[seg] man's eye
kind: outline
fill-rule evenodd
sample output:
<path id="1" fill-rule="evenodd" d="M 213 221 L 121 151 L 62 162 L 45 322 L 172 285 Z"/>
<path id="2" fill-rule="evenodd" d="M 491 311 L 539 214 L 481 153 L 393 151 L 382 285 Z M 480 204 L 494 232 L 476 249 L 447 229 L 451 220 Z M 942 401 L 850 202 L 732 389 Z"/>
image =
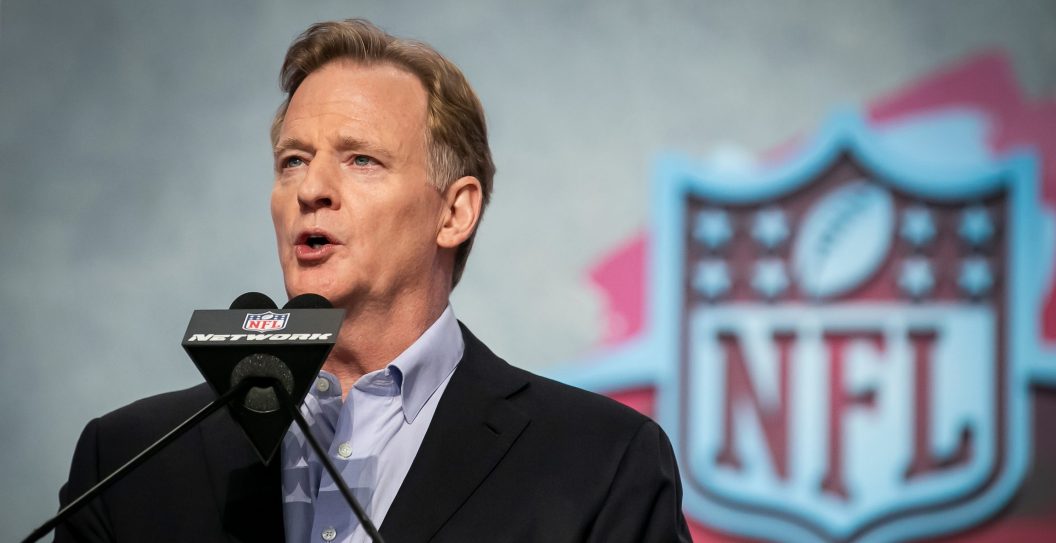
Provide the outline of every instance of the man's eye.
<path id="1" fill-rule="evenodd" d="M 364 155 L 356 155 L 353 159 L 354 165 L 363 167 L 371 165 L 373 161 L 371 157 Z"/>
<path id="2" fill-rule="evenodd" d="M 303 166 L 304 162 L 301 158 L 297 157 L 289 157 L 283 160 L 283 168 L 298 167 Z"/>

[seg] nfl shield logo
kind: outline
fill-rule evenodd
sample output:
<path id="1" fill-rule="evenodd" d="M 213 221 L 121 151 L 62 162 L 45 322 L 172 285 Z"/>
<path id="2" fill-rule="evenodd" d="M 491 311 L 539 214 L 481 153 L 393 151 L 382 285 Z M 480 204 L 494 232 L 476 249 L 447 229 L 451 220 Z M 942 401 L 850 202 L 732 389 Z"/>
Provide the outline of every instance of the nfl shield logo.
<path id="1" fill-rule="evenodd" d="M 885 147 L 856 115 L 840 115 L 788 166 L 744 179 L 707 178 L 696 165 L 673 159 L 662 164 L 655 187 L 652 320 L 658 358 L 669 364 L 658 380 L 659 417 L 670 434 L 682 471 L 689 514 L 728 533 L 779 541 L 895 541 L 952 532 L 980 522 L 1007 502 L 1023 477 L 1029 449 L 1028 369 L 1038 344 L 1034 323 L 1044 268 L 1025 247 L 1042 229 L 1035 163 L 1026 155 L 980 166 L 951 168 L 905 160 Z"/>
<path id="2" fill-rule="evenodd" d="M 290 314 L 281 314 L 268 311 L 263 313 L 251 313 L 247 314 L 242 328 L 247 331 L 254 332 L 264 332 L 277 331 L 285 328 Z"/>

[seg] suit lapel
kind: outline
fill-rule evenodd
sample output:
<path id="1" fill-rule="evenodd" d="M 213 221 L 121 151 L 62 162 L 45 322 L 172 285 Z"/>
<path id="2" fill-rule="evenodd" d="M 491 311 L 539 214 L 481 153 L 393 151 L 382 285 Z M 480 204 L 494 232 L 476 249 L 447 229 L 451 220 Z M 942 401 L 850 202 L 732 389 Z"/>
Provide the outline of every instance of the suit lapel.
<path id="1" fill-rule="evenodd" d="M 262 465 L 226 408 L 204 420 L 200 428 L 204 452 L 220 520 L 230 542 L 271 542 L 282 543 L 285 539 L 282 501 L 280 463 L 277 459 L 268 466 Z"/>
<path id="2" fill-rule="evenodd" d="M 432 537 L 471 495 L 503 457 L 529 422 L 529 418 L 511 405 L 507 398 L 524 387 L 527 383 L 520 375 L 492 353 L 463 326 L 465 352 L 442 397 L 420 448 L 379 531 L 387 541 L 426 541 Z"/>

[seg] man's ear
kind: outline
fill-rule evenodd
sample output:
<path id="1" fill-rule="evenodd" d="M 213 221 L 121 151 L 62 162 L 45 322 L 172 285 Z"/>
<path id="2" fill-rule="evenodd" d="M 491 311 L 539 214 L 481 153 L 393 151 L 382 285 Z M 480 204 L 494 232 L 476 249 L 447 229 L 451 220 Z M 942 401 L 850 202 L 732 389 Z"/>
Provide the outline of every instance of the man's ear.
<path id="1" fill-rule="evenodd" d="M 471 176 L 464 176 L 453 182 L 442 195 L 444 202 L 437 237 L 437 243 L 440 247 L 449 248 L 455 248 L 471 237 L 480 218 L 482 205 L 482 188 L 479 180 Z"/>

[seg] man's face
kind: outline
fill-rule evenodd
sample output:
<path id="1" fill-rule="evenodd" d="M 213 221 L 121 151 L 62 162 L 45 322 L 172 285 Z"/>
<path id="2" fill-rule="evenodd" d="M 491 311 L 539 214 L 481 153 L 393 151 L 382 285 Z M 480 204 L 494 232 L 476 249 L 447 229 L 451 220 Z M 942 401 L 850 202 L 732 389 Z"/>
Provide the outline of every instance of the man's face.
<path id="1" fill-rule="evenodd" d="M 444 201 L 428 180 L 426 93 L 416 77 L 389 64 L 367 66 L 337 60 L 310 74 L 292 96 L 278 140 L 275 156 L 276 177 L 271 200 L 271 209 L 288 296 L 311 292 L 325 296 L 338 307 L 359 304 L 390 304 L 403 294 L 414 294 L 429 288 L 438 260 L 437 236 Z"/>

